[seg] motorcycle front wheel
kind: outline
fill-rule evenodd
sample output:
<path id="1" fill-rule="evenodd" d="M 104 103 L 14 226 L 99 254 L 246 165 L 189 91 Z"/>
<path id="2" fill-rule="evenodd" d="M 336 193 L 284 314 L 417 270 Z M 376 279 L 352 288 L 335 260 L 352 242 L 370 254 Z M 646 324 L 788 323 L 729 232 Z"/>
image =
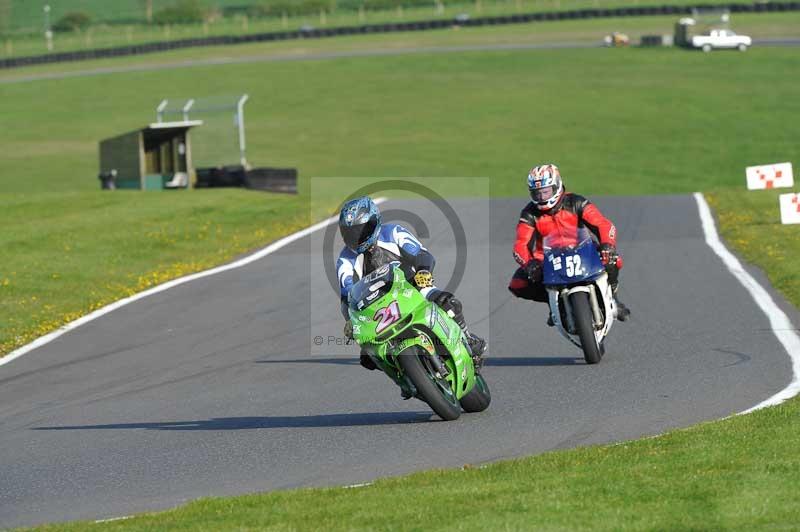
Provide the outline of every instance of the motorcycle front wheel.
<path id="1" fill-rule="evenodd" d="M 491 394 L 488 385 L 481 374 L 477 374 L 474 386 L 467 394 L 463 396 L 460 402 L 464 411 L 470 413 L 481 412 L 487 409 L 491 401 Z"/>
<path id="2" fill-rule="evenodd" d="M 586 363 L 589 364 L 596 364 L 602 359 L 602 353 L 594 333 L 593 316 L 589 296 L 586 292 L 576 292 L 569 295 L 574 320 Z"/>
<path id="3" fill-rule="evenodd" d="M 430 361 L 430 356 L 417 346 L 413 346 L 398 354 L 398 362 L 406 376 L 410 379 L 416 388 L 419 398 L 427 403 L 436 414 L 446 421 L 458 419 L 461 413 L 461 406 L 445 377 L 439 376 Z"/>

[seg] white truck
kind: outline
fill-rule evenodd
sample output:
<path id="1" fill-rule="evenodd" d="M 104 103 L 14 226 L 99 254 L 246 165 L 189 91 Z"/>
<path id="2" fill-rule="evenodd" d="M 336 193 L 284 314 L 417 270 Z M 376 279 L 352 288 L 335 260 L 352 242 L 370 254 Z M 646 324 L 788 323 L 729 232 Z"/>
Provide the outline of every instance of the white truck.
<path id="1" fill-rule="evenodd" d="M 752 45 L 752 41 L 751 37 L 744 35 L 738 35 L 730 29 L 715 29 L 710 31 L 707 35 L 698 35 L 691 37 L 691 45 L 696 48 L 700 48 L 704 52 L 709 52 L 715 49 L 737 49 L 740 51 L 745 51 Z"/>

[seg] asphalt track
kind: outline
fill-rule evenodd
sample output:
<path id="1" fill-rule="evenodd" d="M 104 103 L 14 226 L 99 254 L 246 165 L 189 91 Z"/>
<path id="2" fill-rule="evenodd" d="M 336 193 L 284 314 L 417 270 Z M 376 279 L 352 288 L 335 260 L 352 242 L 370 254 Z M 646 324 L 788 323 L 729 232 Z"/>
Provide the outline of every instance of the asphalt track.
<path id="1" fill-rule="evenodd" d="M 599 48 L 604 46 L 594 41 L 571 41 L 566 42 L 493 44 L 485 44 L 450 46 L 438 46 L 383 49 L 382 48 L 335 52 L 263 54 L 244 56 L 209 58 L 111 67 L 101 67 L 62 72 L 43 73 L 0 78 L 0 85 L 24 83 L 36 81 L 65 79 L 79 77 L 88 77 L 108 74 L 155 71 L 207 66 L 272 62 L 285 62 L 367 57 L 376 57 L 418 54 L 438 54 L 491 51 L 551 50 L 556 49 Z M 755 39 L 753 45 L 772 47 L 800 47 L 800 39 L 792 38 L 779 38 L 777 39 Z"/>
<path id="2" fill-rule="evenodd" d="M 772 333 L 766 317 L 704 242 L 696 204 L 691 196 L 596 197 L 598 206 L 617 222 L 625 264 L 621 297 L 633 310 L 633 318 L 612 330 L 605 359 L 597 367 L 584 365 L 578 351 L 545 325 L 545 307 L 510 298 L 505 285 L 515 266 L 510 253 L 516 219 L 525 199 L 459 200 L 451 202 L 464 226 L 469 244 L 463 280 L 457 290 L 474 330 L 491 340 L 485 375 L 493 391 L 493 402 L 487 413 L 463 415 L 457 422 L 440 422 L 421 401 L 400 401 L 399 391 L 381 374 L 358 366 L 355 347 L 313 346 L 313 336 L 337 335 L 342 323 L 335 295 L 320 287 L 320 231 L 246 267 L 190 282 L 131 304 L 71 332 L 0 368 L 0 528 L 76 519 L 98 519 L 168 508 L 198 497 L 306 486 L 350 484 L 432 467 L 453 467 L 577 446 L 623 440 L 722 417 L 749 408 L 782 389 L 791 379 L 790 361 Z M 402 209 L 418 214 L 428 227 L 427 246 L 437 255 L 438 284 L 444 284 L 457 256 L 452 232 L 435 207 L 425 201 L 390 200 L 383 211 Z M 786 307 L 795 324 L 799 313 Z"/>

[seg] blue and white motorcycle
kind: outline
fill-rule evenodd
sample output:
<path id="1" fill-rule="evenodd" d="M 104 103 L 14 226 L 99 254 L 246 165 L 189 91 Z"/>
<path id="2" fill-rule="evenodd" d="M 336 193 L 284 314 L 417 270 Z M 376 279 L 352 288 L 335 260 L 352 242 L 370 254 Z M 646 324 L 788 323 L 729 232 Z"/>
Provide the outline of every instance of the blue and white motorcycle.
<path id="1" fill-rule="evenodd" d="M 562 335 L 582 350 L 587 364 L 597 364 L 605 353 L 604 342 L 614 322 L 617 310 L 611 287 L 595 241 L 589 230 L 581 226 L 575 234 L 561 234 L 549 235 L 543 239 L 544 260 L 543 269 L 543 282 L 547 289 L 552 322 Z"/>

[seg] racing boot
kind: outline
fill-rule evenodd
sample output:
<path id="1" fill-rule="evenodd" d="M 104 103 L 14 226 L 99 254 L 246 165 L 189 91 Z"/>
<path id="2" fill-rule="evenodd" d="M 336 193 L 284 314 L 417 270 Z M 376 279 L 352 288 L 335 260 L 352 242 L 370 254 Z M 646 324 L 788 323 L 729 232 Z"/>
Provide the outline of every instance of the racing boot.
<path id="1" fill-rule="evenodd" d="M 416 395 L 416 391 L 411 383 L 406 380 L 406 378 L 401 378 L 397 381 L 401 389 L 401 398 L 404 400 L 408 400 L 412 398 Z"/>
<path id="2" fill-rule="evenodd" d="M 487 345 L 486 340 L 467 331 L 464 331 L 472 356 L 474 366 L 476 370 L 481 368 L 484 360 L 482 355 L 486 351 Z"/>
<path id="3" fill-rule="evenodd" d="M 616 298 L 615 297 L 617 308 L 616 317 L 619 321 L 624 322 L 629 318 L 631 313 L 627 306 Z"/>
<path id="4" fill-rule="evenodd" d="M 624 322 L 629 318 L 631 313 L 627 306 L 619 300 L 617 293 L 618 289 L 618 283 L 614 283 L 612 286 L 612 293 L 617 306 L 616 317 L 619 321 Z"/>
<path id="5" fill-rule="evenodd" d="M 414 392 L 404 386 L 401 386 L 401 398 L 404 400 L 408 400 L 414 397 Z"/>
<path id="6" fill-rule="evenodd" d="M 445 291 L 440 291 L 432 298 L 433 302 L 446 311 L 448 315 L 455 321 L 462 330 L 472 353 L 473 362 L 476 369 L 483 365 L 483 354 L 486 350 L 487 342 L 483 339 L 469 332 L 462 309 L 462 303 L 450 293 Z"/>

